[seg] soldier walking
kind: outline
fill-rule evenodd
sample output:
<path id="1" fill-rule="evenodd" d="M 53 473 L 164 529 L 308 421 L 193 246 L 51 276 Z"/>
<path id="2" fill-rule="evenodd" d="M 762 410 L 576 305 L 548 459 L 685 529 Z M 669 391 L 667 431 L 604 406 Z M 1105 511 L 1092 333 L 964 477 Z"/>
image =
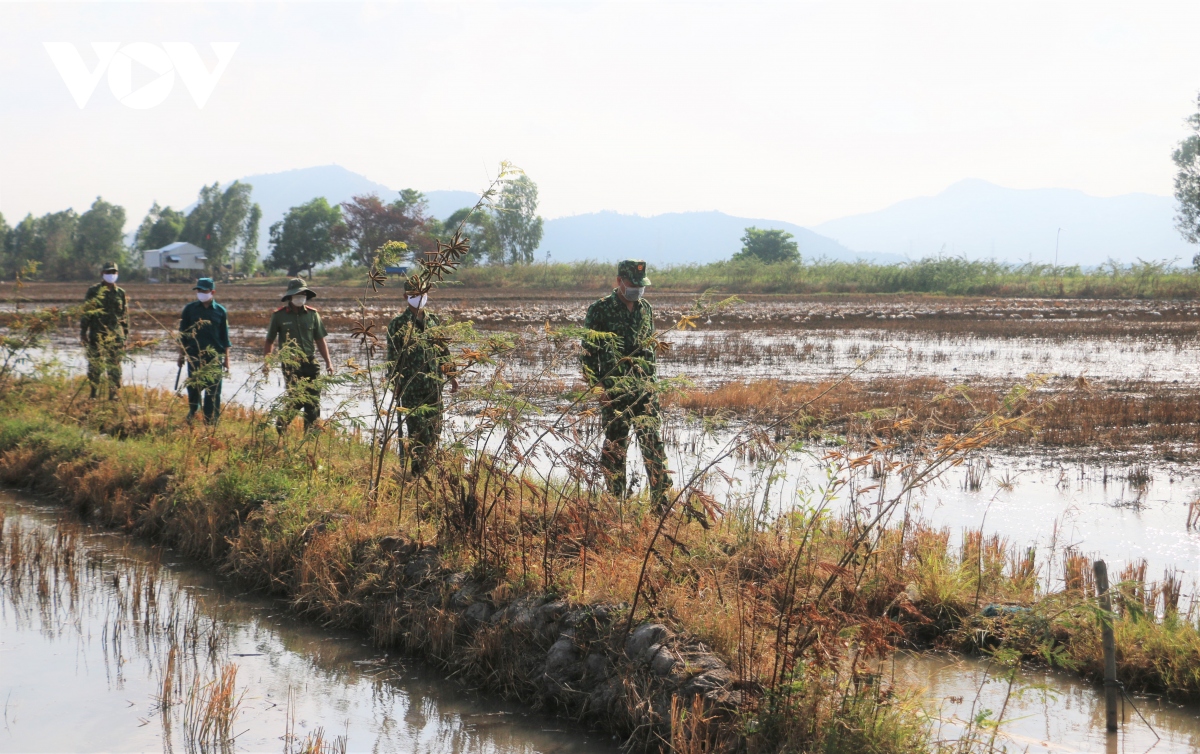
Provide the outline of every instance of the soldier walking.
<path id="1" fill-rule="evenodd" d="M 87 376 L 90 386 L 90 398 L 97 398 L 101 386 L 107 383 L 109 400 L 116 400 L 121 386 L 122 370 L 121 362 L 129 329 L 126 294 L 123 289 L 116 286 L 118 268 L 116 262 L 106 262 L 102 268 L 102 282 L 92 286 L 87 290 L 81 318 L 81 341 L 86 348 L 87 362 Z"/>
<path id="2" fill-rule="evenodd" d="M 444 410 L 442 392 L 446 379 L 443 366 L 449 363 L 450 354 L 446 341 L 438 339 L 431 330 L 441 325 L 438 316 L 427 311 L 428 293 L 419 293 L 416 283 L 410 280 L 405 285 L 407 308 L 389 322 L 387 330 L 389 376 L 397 402 L 404 408 L 412 473 L 416 476 L 424 474 L 441 435 Z M 458 390 L 457 379 L 451 377 L 451 393 Z"/>
<path id="3" fill-rule="evenodd" d="M 311 430 L 320 415 L 320 387 L 317 381 L 320 371 L 315 356 L 318 351 L 325 363 L 328 374 L 332 375 L 334 371 L 325 339 L 327 332 L 316 309 L 306 304 L 318 295 L 307 286 L 302 278 L 293 278 L 281 300 L 286 304 L 274 312 L 271 318 L 266 338 L 264 357 L 269 357 L 278 339 L 282 360 L 282 367 L 287 393 L 284 399 L 283 411 L 275 423 L 281 435 L 298 411 L 303 411 L 305 431 Z M 269 363 L 264 363 L 263 372 L 269 375 Z"/>
<path id="4" fill-rule="evenodd" d="M 636 433 L 646 469 L 653 505 L 660 510 L 665 509 L 671 482 L 661 430 L 661 412 L 657 396 L 656 354 L 653 340 L 654 322 L 652 305 L 644 298 L 645 287 L 650 285 L 644 260 L 623 260 L 618 265 L 616 286 L 610 295 L 595 302 L 588 309 L 584 325 L 590 332 L 584 338 L 582 360 L 585 378 L 589 386 L 601 388 L 602 426 L 605 435 L 601 455 L 601 466 L 612 494 L 620 497 L 626 495 L 626 459 L 631 429 Z"/>
<path id="5" fill-rule="evenodd" d="M 179 326 L 181 351 L 178 362 L 181 368 L 186 361 L 188 369 L 187 391 L 189 407 L 187 422 L 192 422 L 202 403 L 204 419 L 210 423 L 216 422 L 220 415 L 223 372 L 229 369 L 230 344 L 227 310 L 214 300 L 215 284 L 211 278 L 201 277 L 194 288 L 197 300 L 183 307 Z"/>

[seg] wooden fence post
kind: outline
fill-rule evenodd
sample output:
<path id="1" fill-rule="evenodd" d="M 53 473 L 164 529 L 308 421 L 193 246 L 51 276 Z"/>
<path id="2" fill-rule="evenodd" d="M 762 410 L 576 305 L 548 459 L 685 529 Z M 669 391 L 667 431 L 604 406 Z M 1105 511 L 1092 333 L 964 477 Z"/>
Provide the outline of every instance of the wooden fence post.
<path id="1" fill-rule="evenodd" d="M 1118 693 L 1115 645 L 1111 599 L 1109 592 L 1109 584 L 1106 563 L 1102 560 L 1096 560 L 1093 565 L 1094 574 L 1100 609 L 1103 613 L 1101 628 L 1104 659 L 1104 681 L 1106 713 L 1106 728 L 1108 732 L 1116 732 L 1118 728 L 1118 716 L 1117 711 Z"/>

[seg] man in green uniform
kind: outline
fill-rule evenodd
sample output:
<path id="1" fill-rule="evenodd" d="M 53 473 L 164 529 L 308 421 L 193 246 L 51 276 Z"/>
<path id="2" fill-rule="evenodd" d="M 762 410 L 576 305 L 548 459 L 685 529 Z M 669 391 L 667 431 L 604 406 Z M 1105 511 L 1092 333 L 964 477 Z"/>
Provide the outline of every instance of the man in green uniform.
<path id="1" fill-rule="evenodd" d="M 659 510 L 666 506 L 671 480 L 666 464 L 665 448 L 661 436 L 661 413 L 656 392 L 656 362 L 653 309 L 644 296 L 645 287 L 650 285 L 644 260 L 624 260 L 619 263 L 616 287 L 610 295 L 593 303 L 587 311 L 585 326 L 590 332 L 584 337 L 582 359 L 585 378 L 590 386 L 601 388 L 602 424 L 605 436 L 601 454 L 601 465 L 612 494 L 622 497 L 626 491 L 626 459 L 631 429 L 636 432 L 644 461 L 653 503 Z"/>
<path id="2" fill-rule="evenodd" d="M 203 416 L 207 422 L 214 423 L 220 416 L 223 370 L 228 372 L 230 344 L 227 310 L 214 300 L 215 285 L 211 278 L 201 277 L 193 288 L 198 299 L 184 306 L 179 325 L 181 352 L 178 363 L 181 368 L 186 361 L 188 368 L 188 379 L 186 384 L 189 406 L 187 420 L 191 422 L 203 403 Z"/>
<path id="3" fill-rule="evenodd" d="M 122 371 L 121 362 L 129 329 L 126 295 L 123 289 L 116 286 L 118 271 L 116 262 L 106 262 L 102 268 L 102 282 L 90 287 L 86 293 L 81 319 L 81 340 L 86 349 L 88 366 L 87 375 L 91 390 L 91 398 L 97 398 L 101 384 L 107 383 L 109 400 L 116 400 L 121 385 Z"/>
<path id="4" fill-rule="evenodd" d="M 407 308 L 390 322 L 387 329 L 389 377 L 398 403 L 407 410 L 404 418 L 408 433 L 408 450 L 413 474 L 419 476 L 427 470 L 429 460 L 440 439 L 444 409 L 442 391 L 446 378 L 442 367 L 449 363 L 450 354 L 447 344 L 437 338 L 433 330 L 440 325 L 440 318 L 426 310 L 428 293 L 419 293 L 414 281 L 405 281 Z M 451 392 L 457 391 L 457 380 L 451 377 Z"/>
<path id="5" fill-rule="evenodd" d="M 264 357 L 269 357 L 278 339 L 283 359 L 282 367 L 287 393 L 283 412 L 277 420 L 277 429 L 282 434 L 298 410 L 303 410 L 305 430 L 310 430 L 320 415 L 320 389 L 315 380 L 321 375 L 314 355 L 319 352 L 325 363 L 328 374 L 332 375 L 334 370 L 325 340 L 327 333 L 317 310 L 306 303 L 318 295 L 307 287 L 303 278 L 292 278 L 282 300 L 286 304 L 273 313 L 266 338 Z M 264 363 L 264 374 L 269 373 L 269 363 Z"/>

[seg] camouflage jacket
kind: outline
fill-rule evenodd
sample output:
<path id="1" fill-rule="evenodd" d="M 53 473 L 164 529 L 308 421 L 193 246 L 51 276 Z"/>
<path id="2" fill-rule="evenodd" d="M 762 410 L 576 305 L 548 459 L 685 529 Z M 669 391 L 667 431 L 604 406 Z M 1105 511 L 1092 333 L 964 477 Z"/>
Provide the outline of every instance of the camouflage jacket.
<path id="1" fill-rule="evenodd" d="M 423 321 L 416 318 L 411 308 L 407 308 L 404 312 L 394 318 L 388 325 L 387 331 L 389 376 L 400 396 L 435 398 L 440 395 L 445 378 L 441 367 L 449 361 L 450 354 L 448 346 L 431 335 L 429 329 L 439 327 L 441 323 L 436 315 L 426 312 Z"/>
<path id="2" fill-rule="evenodd" d="M 129 326 L 126 295 L 123 289 L 116 287 L 110 290 L 104 283 L 93 285 L 87 290 L 80 323 L 82 339 L 95 340 L 103 336 L 112 336 L 124 340 L 128 335 Z"/>
<path id="3" fill-rule="evenodd" d="M 585 335 L 582 342 L 582 362 L 585 377 L 589 385 L 601 384 L 607 392 L 641 392 L 636 383 L 641 380 L 654 380 L 656 376 L 656 355 L 653 341 L 654 319 L 652 305 L 644 299 L 637 300 L 631 312 L 618 297 L 615 288 L 612 294 L 595 302 L 588 308 L 584 326 L 592 332 Z"/>

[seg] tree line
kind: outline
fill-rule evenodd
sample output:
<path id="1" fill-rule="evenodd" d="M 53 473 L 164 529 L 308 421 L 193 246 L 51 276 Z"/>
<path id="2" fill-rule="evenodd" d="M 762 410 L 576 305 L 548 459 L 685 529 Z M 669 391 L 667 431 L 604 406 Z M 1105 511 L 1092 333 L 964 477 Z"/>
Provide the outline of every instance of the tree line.
<path id="1" fill-rule="evenodd" d="M 471 252 L 464 264 L 530 264 L 543 235 L 543 219 L 537 215 L 537 185 L 523 174 L 507 182 L 492 206 L 475 211 L 465 207 L 444 220 L 432 217 L 424 194 L 408 188 L 389 202 L 374 194 L 358 195 L 340 204 L 331 204 L 322 196 L 293 208 L 269 228 L 269 255 L 260 261 L 258 249 L 262 210 L 253 200 L 251 184 L 235 181 L 223 187 L 219 182 L 201 188 L 195 207 L 186 212 L 154 203 L 127 244 L 125 232 L 126 210 L 99 197 L 83 214 L 71 209 L 35 217 L 31 213 L 12 227 L 0 213 L 0 275 L 8 279 L 34 261 L 41 280 L 92 279 L 105 261 L 117 261 L 127 278 L 144 272 L 142 252 L 185 241 L 206 250 L 208 273 L 218 275 L 235 272 L 249 276 L 261 270 L 281 270 L 292 275 L 340 260 L 347 267 L 369 266 L 376 249 L 391 240 L 405 243 L 414 255 L 436 249 L 436 242 L 450 236 L 461 225 L 471 241 Z"/>

